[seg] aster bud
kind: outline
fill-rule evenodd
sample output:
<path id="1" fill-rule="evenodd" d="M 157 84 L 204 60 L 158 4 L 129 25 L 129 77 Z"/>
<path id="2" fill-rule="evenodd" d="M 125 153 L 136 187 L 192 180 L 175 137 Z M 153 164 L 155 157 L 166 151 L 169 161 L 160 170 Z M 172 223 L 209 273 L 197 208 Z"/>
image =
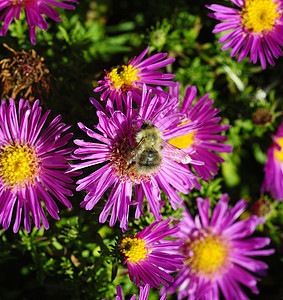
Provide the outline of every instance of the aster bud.
<path id="1" fill-rule="evenodd" d="M 269 215 L 270 215 L 272 209 L 270 203 L 266 200 L 262 198 L 259 199 L 253 203 L 252 208 L 251 206 L 251 211 L 256 215 L 259 217 L 265 217 L 265 218 Z"/>
<path id="2" fill-rule="evenodd" d="M 261 125 L 263 126 L 267 124 L 272 122 L 273 118 L 273 113 L 267 108 L 263 108 L 261 107 L 256 110 L 256 111 L 253 115 L 253 123 L 257 125 Z"/>

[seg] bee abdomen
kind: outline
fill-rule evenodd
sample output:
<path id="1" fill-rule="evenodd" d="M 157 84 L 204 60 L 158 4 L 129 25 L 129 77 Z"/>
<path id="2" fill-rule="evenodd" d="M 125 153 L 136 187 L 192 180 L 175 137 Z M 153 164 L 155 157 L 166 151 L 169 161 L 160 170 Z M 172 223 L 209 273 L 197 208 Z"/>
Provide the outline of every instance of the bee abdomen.
<path id="1" fill-rule="evenodd" d="M 138 163 L 140 166 L 152 168 L 159 167 L 160 164 L 162 160 L 162 158 L 160 154 L 157 150 L 153 149 L 149 149 L 151 150 L 144 150 L 139 157 Z"/>

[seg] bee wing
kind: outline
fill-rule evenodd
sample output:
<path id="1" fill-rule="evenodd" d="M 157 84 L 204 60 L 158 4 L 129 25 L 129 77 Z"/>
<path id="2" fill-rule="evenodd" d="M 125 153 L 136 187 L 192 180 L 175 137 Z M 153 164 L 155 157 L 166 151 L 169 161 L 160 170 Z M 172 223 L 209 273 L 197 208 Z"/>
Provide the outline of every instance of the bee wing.
<path id="1" fill-rule="evenodd" d="M 164 154 L 170 158 L 170 159 L 179 163 L 187 164 L 191 162 L 192 160 L 190 156 L 185 152 L 181 149 L 173 145 L 166 142 L 167 141 L 162 140 L 162 148 L 166 150 Z"/>

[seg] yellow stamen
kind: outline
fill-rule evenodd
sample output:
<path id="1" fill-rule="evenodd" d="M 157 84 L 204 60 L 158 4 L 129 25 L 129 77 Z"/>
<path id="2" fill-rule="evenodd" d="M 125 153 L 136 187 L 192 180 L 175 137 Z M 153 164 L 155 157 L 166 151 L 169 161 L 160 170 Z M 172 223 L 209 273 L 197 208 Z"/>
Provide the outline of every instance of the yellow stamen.
<path id="1" fill-rule="evenodd" d="M 191 254 L 187 256 L 184 262 L 185 264 L 190 266 L 191 271 L 199 275 L 207 277 L 211 279 L 215 276 L 216 273 L 220 273 L 223 267 L 226 265 L 228 253 L 228 247 L 226 243 L 218 237 L 214 235 L 209 235 L 206 237 L 202 238 L 191 241 L 191 240 L 187 241 L 184 246 L 187 252 Z"/>
<path id="2" fill-rule="evenodd" d="M 142 239 L 129 237 L 124 237 L 119 246 L 120 252 L 126 257 L 127 261 L 134 262 L 138 262 L 143 260 L 146 258 L 147 250 L 145 247 L 145 243 Z"/>
<path id="3" fill-rule="evenodd" d="M 276 21 L 280 16 L 277 10 L 279 3 L 277 3 L 272 0 L 249 0 L 245 2 L 245 7 L 242 12 L 242 24 L 250 31 L 256 33 L 260 33 L 266 31 L 271 31 Z"/>
<path id="4" fill-rule="evenodd" d="M 187 148 L 192 145 L 194 141 L 195 131 L 194 131 L 190 133 L 185 135 L 173 138 L 167 142 L 177 147 L 178 148 L 182 149 Z M 181 126 L 189 123 L 191 121 L 185 121 L 187 122 L 183 122 L 179 125 L 177 126 Z"/>
<path id="5" fill-rule="evenodd" d="M 33 147 L 26 144 L 11 144 L 1 149 L 0 154 L 0 176 L 7 186 L 7 187 L 12 188 L 16 186 L 20 187 L 26 184 L 34 184 L 34 180 L 37 175 L 39 170 L 38 165 L 39 160 L 37 156 Z"/>
<path id="6" fill-rule="evenodd" d="M 279 150 L 275 148 L 274 153 L 275 158 L 279 161 L 282 162 L 283 162 L 283 137 L 279 138 L 276 141 L 276 143 L 282 148 Z"/>
<path id="7" fill-rule="evenodd" d="M 121 66 L 113 69 L 108 73 L 108 77 L 112 82 L 115 89 L 117 90 L 121 88 L 125 91 L 126 91 L 132 86 L 133 82 L 139 80 L 139 78 L 137 74 L 140 70 L 135 68 L 131 65 L 123 65 Z"/>

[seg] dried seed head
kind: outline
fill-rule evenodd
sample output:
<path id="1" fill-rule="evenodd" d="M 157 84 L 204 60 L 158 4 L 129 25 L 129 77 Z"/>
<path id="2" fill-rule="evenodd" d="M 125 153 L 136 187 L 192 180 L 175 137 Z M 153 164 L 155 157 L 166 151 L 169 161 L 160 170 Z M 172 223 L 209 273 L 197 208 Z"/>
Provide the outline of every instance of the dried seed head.
<path id="1" fill-rule="evenodd" d="M 266 108 L 259 107 L 253 115 L 253 123 L 259 125 L 263 126 L 269 123 L 272 123 L 273 119 L 274 118 L 273 113 L 270 109 Z"/>
<path id="2" fill-rule="evenodd" d="M 51 86 L 50 85 L 50 79 L 51 75 L 47 67 L 43 62 L 44 58 L 37 55 L 33 49 L 27 52 L 23 50 L 18 52 L 11 48 L 7 44 L 2 45 L 10 51 L 10 56 L 1 60 L 0 61 L 0 77 L 1 97 L 11 98 L 15 99 L 19 97 L 27 99 L 31 102 L 38 98 L 43 102 L 48 97 Z"/>

